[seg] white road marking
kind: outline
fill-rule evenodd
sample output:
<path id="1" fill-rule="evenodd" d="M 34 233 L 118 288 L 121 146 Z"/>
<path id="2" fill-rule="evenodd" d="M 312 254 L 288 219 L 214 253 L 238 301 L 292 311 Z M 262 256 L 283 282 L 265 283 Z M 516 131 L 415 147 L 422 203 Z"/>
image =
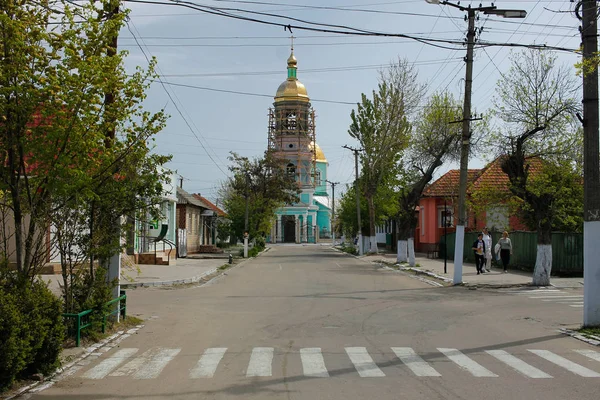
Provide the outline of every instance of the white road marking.
<path id="1" fill-rule="evenodd" d="M 124 348 L 114 353 L 114 354 L 86 372 L 82 377 L 88 379 L 102 379 L 105 377 L 122 363 L 135 354 L 139 350 L 136 348 Z"/>
<path id="2" fill-rule="evenodd" d="M 488 350 L 485 352 L 506 364 L 520 373 L 528 377 L 533 378 L 552 378 L 552 376 L 530 365 L 516 357 L 503 350 Z"/>
<path id="3" fill-rule="evenodd" d="M 365 347 L 346 347 L 345 350 L 360 376 L 363 377 L 384 377 L 385 375 L 376 365 L 371 357 L 368 353 Z"/>
<path id="4" fill-rule="evenodd" d="M 327 371 L 321 351 L 321 348 L 301 348 L 300 351 L 301 358 L 304 374 L 305 376 L 314 377 L 329 377 L 328 371 Z"/>
<path id="5" fill-rule="evenodd" d="M 441 375 L 418 355 L 416 353 L 412 348 L 402 347 L 392 347 L 393 351 L 400 360 L 417 376 L 435 376 L 439 377 Z"/>
<path id="6" fill-rule="evenodd" d="M 583 304 L 579 305 L 580 304 L 576 305 L 570 305 L 570 307 L 579 308 L 583 308 L 584 305 Z"/>
<path id="7" fill-rule="evenodd" d="M 204 352 L 200 359 L 196 365 L 190 372 L 189 376 L 191 379 L 204 378 L 212 378 L 219 364 L 227 350 L 227 348 L 207 348 Z"/>
<path id="8" fill-rule="evenodd" d="M 266 347 L 255 347 L 252 352 L 246 375 L 248 377 L 267 377 L 272 376 L 272 362 L 273 358 L 274 348 Z"/>
<path id="9" fill-rule="evenodd" d="M 580 299 L 584 297 L 582 296 L 534 296 L 528 298 L 537 299 L 570 299 L 568 298 L 576 299 Z"/>
<path id="10" fill-rule="evenodd" d="M 549 351 L 545 350 L 527 350 L 549 361 L 554 364 L 566 369 L 571 372 L 577 375 L 584 377 L 600 377 L 600 373 L 598 373 L 580 365 L 573 362 L 563 357 Z"/>
<path id="11" fill-rule="evenodd" d="M 133 374 L 135 379 L 152 379 L 159 375 L 163 368 L 179 353 L 181 349 L 173 349 L 155 348 L 145 352 L 140 356 L 135 358 L 108 376 L 125 376 Z"/>
<path id="12" fill-rule="evenodd" d="M 135 373 L 133 376 L 136 379 L 152 379 L 157 377 L 171 360 L 182 350 L 180 349 L 163 349 L 159 348 L 157 352 L 139 369 Z"/>
<path id="13" fill-rule="evenodd" d="M 600 353 L 592 350 L 582 349 L 580 350 L 574 350 L 578 353 L 596 361 L 600 362 Z"/>
<path id="14" fill-rule="evenodd" d="M 531 296 L 532 295 L 550 295 L 561 294 L 565 293 L 565 292 L 558 290 L 546 290 L 540 291 L 534 290 L 536 291 L 530 291 L 510 292 L 505 292 L 515 294 Z"/>
<path id="15" fill-rule="evenodd" d="M 442 352 L 447 357 L 456 364 L 463 369 L 469 372 L 476 377 L 497 377 L 497 375 L 487 369 L 471 359 L 456 349 L 450 348 L 438 348 L 438 351 Z"/>

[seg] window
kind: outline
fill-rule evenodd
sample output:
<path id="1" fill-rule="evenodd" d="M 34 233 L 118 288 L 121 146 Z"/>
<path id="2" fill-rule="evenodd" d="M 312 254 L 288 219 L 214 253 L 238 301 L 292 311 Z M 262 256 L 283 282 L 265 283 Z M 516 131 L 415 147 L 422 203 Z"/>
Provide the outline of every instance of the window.
<path id="1" fill-rule="evenodd" d="M 297 128 L 297 122 L 296 113 L 294 112 L 288 112 L 286 118 L 286 129 L 289 131 L 293 131 L 295 132 Z"/>
<path id="2" fill-rule="evenodd" d="M 421 225 L 421 236 L 424 236 L 425 234 L 425 216 L 424 207 L 420 207 Z"/>
<path id="3" fill-rule="evenodd" d="M 296 171 L 296 167 L 293 163 L 289 163 L 286 168 L 287 175 L 295 179 Z"/>
<path id="4" fill-rule="evenodd" d="M 452 208 L 448 207 L 444 208 L 445 207 L 438 207 L 438 226 L 439 228 L 443 228 L 444 226 L 449 227 L 454 227 L 454 219 L 453 212 Z"/>
<path id="5" fill-rule="evenodd" d="M 315 177 L 315 182 L 317 186 L 321 186 L 322 185 L 321 176 L 321 171 L 317 169 Z"/>

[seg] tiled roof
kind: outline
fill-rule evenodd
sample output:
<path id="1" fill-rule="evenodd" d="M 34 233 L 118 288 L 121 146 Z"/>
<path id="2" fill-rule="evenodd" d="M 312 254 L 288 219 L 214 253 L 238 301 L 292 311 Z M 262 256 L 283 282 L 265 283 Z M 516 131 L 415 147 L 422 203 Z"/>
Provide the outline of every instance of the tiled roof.
<path id="1" fill-rule="evenodd" d="M 207 199 L 203 197 L 199 194 L 193 194 L 194 197 L 200 200 L 207 205 L 209 209 L 211 209 L 216 212 L 218 216 L 222 217 L 226 217 L 227 215 L 224 211 L 215 205 Z"/>
<path id="2" fill-rule="evenodd" d="M 457 197 L 459 192 L 460 174 L 460 170 L 450 170 L 445 174 L 423 190 L 423 197 Z M 468 183 L 470 184 L 478 178 L 481 172 L 481 169 L 468 169 Z"/>
<path id="3" fill-rule="evenodd" d="M 176 188 L 177 194 L 177 200 L 178 204 L 191 204 L 200 207 L 204 208 L 209 209 L 209 206 L 205 203 L 199 199 L 185 191 L 181 187 L 177 186 Z"/>
<path id="4" fill-rule="evenodd" d="M 504 192 L 509 192 L 509 179 L 507 174 L 502 171 L 501 164 L 505 157 L 498 157 L 484 168 L 479 176 L 472 184 L 469 188 L 468 192 L 471 193 L 479 189 L 486 188 L 493 189 Z M 532 174 L 539 172 L 542 166 L 542 161 L 538 158 L 526 158 L 526 164 L 529 164 L 529 173 Z"/>

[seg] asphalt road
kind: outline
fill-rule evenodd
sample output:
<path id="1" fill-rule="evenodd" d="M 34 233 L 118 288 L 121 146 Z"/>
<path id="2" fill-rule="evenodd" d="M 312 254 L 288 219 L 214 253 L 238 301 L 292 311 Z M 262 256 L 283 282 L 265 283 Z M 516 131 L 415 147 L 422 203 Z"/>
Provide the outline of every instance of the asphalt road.
<path id="1" fill-rule="evenodd" d="M 580 291 L 523 293 L 515 290 L 470 290 L 464 287 L 435 287 L 398 272 L 386 270 L 328 248 L 319 246 L 276 246 L 258 258 L 248 261 L 207 285 L 166 289 L 148 289 L 129 291 L 129 311 L 146 319 L 144 328 L 55 385 L 32 396 L 35 400 L 174 399 L 288 399 L 301 400 L 331 399 L 340 400 L 369 399 L 598 399 L 600 385 L 600 349 L 556 332 L 560 325 L 575 325 L 581 322 L 581 308 L 572 307 Z"/>

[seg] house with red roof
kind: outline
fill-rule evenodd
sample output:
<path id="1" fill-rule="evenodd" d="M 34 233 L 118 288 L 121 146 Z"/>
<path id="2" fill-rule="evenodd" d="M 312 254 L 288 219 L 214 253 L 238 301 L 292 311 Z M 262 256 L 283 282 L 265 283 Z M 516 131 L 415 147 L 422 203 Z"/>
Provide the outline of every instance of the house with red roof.
<path id="1" fill-rule="evenodd" d="M 455 231 L 456 222 L 455 216 L 458 211 L 458 198 L 460 174 L 460 170 L 450 170 L 431 184 L 424 190 L 417 210 L 418 214 L 418 223 L 415 233 L 415 252 L 431 252 L 435 250 L 445 232 L 450 233 Z M 486 225 L 491 231 L 512 230 L 524 231 L 529 230 L 517 215 L 510 213 L 508 205 L 503 202 L 500 195 L 498 203 L 492 202 L 482 206 L 482 210 L 476 213 L 472 210 L 467 209 L 468 218 L 465 224 L 465 231 L 481 231 Z M 469 169 L 467 195 L 469 201 L 476 201 L 472 195 L 479 191 L 488 189 L 496 192 L 509 194 L 509 178 L 501 169 L 502 158 L 498 158 L 482 169 Z M 530 160 L 530 172 L 534 172 L 541 167 L 541 160 Z"/>

